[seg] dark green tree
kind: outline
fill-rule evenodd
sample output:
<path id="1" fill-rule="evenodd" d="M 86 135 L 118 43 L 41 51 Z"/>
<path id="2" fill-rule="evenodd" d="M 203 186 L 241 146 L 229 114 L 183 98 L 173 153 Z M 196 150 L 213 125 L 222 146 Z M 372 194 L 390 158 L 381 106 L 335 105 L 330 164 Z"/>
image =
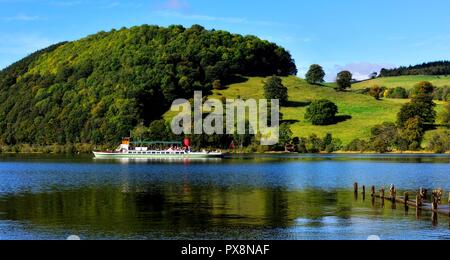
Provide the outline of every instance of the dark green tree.
<path id="1" fill-rule="evenodd" d="M 450 123 L 450 103 L 447 103 L 445 106 L 443 114 L 442 112 L 442 117 L 443 123 L 449 125 Z"/>
<path id="2" fill-rule="evenodd" d="M 305 115 L 305 119 L 310 122 L 314 125 L 329 125 L 335 123 L 336 119 L 336 114 L 338 113 L 338 109 L 337 105 L 330 101 L 325 99 L 323 100 L 319 100 L 313 101 L 307 109 Z"/>
<path id="3" fill-rule="evenodd" d="M 293 134 L 288 124 L 282 124 L 280 125 L 279 134 L 279 144 L 282 145 L 290 144 L 292 141 L 292 136 Z"/>
<path id="4" fill-rule="evenodd" d="M 342 71 L 337 74 L 336 85 L 337 83 L 337 90 L 341 91 L 345 91 L 347 89 L 351 88 L 353 75 L 352 74 L 351 72 L 347 71 Z"/>
<path id="5" fill-rule="evenodd" d="M 280 103 L 280 105 L 286 105 L 288 101 L 288 90 L 282 83 L 282 82 L 281 78 L 276 76 L 271 76 L 265 83 L 264 88 L 265 94 L 265 98 L 270 100 L 273 99 L 278 99 Z"/>
<path id="6" fill-rule="evenodd" d="M 312 64 L 314 65 L 311 65 L 308 71 L 305 76 L 307 81 L 308 82 L 312 84 L 319 84 L 324 82 L 324 78 L 326 74 L 321 66 L 317 64 Z"/>
<path id="7" fill-rule="evenodd" d="M 424 134 L 424 131 L 422 125 L 421 119 L 418 117 L 414 117 L 407 120 L 404 125 L 399 131 L 399 148 L 402 150 L 416 150 L 420 149 L 420 145 L 422 142 Z"/>
<path id="8" fill-rule="evenodd" d="M 400 127 L 404 127 L 407 121 L 412 118 L 418 117 L 422 125 L 422 130 L 425 125 L 432 125 L 435 123 L 437 114 L 435 110 L 436 105 L 433 101 L 433 87 L 431 83 L 423 82 L 416 85 L 411 102 L 408 103 L 403 106 L 397 117 L 397 122 Z"/>

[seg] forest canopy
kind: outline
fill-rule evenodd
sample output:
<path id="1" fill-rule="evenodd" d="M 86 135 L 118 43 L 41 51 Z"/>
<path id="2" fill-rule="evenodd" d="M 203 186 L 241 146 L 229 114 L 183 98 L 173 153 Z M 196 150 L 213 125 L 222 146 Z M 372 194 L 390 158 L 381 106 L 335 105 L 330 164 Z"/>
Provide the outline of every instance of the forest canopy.
<path id="1" fill-rule="evenodd" d="M 436 62 L 431 62 L 413 66 L 405 66 L 393 69 L 382 69 L 380 73 L 380 77 L 392 77 L 396 76 L 415 75 L 450 75 L 450 61 L 438 61 Z"/>
<path id="2" fill-rule="evenodd" d="M 146 25 L 98 33 L 77 41 L 61 43 L 35 53 L 12 65 L 0 72 L 0 144 L 14 144 L 25 143 L 41 145 L 75 143 L 114 144 L 139 124 L 149 125 L 153 120 L 159 120 L 175 98 L 190 98 L 195 90 L 211 91 L 214 82 L 230 83 L 238 75 L 252 76 L 293 75 L 298 71 L 289 52 L 281 47 L 253 36 L 243 36 L 223 31 L 207 30 L 197 24 L 188 29 L 181 26 L 162 27 Z"/>

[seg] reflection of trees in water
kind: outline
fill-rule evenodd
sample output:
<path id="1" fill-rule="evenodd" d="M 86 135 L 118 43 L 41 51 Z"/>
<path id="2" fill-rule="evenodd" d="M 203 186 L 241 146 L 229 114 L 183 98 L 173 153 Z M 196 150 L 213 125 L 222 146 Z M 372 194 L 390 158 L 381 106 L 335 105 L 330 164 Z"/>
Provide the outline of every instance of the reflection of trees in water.
<path id="1" fill-rule="evenodd" d="M 294 226 L 299 217 L 316 220 L 310 225 L 321 225 L 321 219 L 328 216 L 336 216 L 348 219 L 352 214 L 353 197 L 350 191 L 329 192 L 318 190 L 290 191 L 283 188 L 262 188 L 202 186 L 189 186 L 188 190 L 184 184 L 166 184 L 164 185 L 143 185 L 123 187 L 108 186 L 96 187 L 85 187 L 68 191 L 52 191 L 37 193 L 25 192 L 0 198 L 0 212 L 5 212 L 0 218 L 5 220 L 22 221 L 49 228 L 60 228 L 85 230 L 111 233 L 115 235 L 146 234 L 153 232 L 166 235 L 175 234 L 179 232 L 200 232 L 224 228 L 282 228 Z"/>

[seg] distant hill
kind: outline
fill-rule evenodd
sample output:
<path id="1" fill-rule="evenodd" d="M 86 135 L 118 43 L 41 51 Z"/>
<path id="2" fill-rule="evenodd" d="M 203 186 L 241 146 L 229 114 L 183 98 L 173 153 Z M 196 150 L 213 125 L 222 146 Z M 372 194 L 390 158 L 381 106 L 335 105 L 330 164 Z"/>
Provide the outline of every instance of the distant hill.
<path id="1" fill-rule="evenodd" d="M 411 89 L 418 83 L 422 81 L 427 81 L 431 82 L 434 86 L 439 87 L 450 86 L 450 76 L 442 76 L 413 75 L 409 76 L 385 77 L 380 77 L 375 79 L 358 82 L 352 85 L 352 89 L 356 90 L 361 89 L 372 87 L 373 85 L 377 85 L 383 87 L 391 88 L 402 87 L 406 89 Z"/>
<path id="2" fill-rule="evenodd" d="M 380 73 L 380 77 L 391 77 L 395 76 L 414 75 L 450 75 L 450 61 L 438 61 L 436 62 L 431 62 L 413 66 L 405 66 L 393 69 L 382 69 Z"/>
<path id="3" fill-rule="evenodd" d="M 132 129 L 141 122 L 148 124 L 162 115 L 168 108 L 174 99 L 191 97 L 194 90 L 211 91 L 213 82 L 220 84 L 230 83 L 235 75 L 260 76 L 279 75 L 284 76 L 296 74 L 297 70 L 291 56 L 284 48 L 252 36 L 245 36 L 233 34 L 224 31 L 206 30 L 197 24 L 187 29 L 181 26 L 160 27 L 146 25 L 99 33 L 74 42 L 64 42 L 33 54 L 5 69 L 0 72 L 0 144 L 11 144 L 26 143 L 39 145 L 77 143 L 106 144 L 115 144 Z"/>

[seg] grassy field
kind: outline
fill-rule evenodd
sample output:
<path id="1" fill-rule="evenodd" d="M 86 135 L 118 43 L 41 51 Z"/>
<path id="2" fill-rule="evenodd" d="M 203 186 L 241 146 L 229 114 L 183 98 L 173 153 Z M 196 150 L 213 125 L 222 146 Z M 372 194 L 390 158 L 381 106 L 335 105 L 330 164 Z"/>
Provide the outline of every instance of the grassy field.
<path id="1" fill-rule="evenodd" d="M 430 81 L 433 85 L 437 87 L 450 86 L 450 76 L 400 76 L 398 77 L 391 77 L 379 78 L 362 82 L 356 83 L 352 85 L 352 89 L 356 90 L 361 89 L 367 88 L 376 85 L 383 86 L 388 88 L 403 87 L 406 89 L 410 89 L 414 87 L 414 85 L 422 81 Z"/>
<path id="2" fill-rule="evenodd" d="M 329 133 L 340 139 L 346 144 L 356 138 L 367 139 L 373 126 L 386 122 L 396 122 L 396 116 L 402 105 L 409 101 L 407 100 L 393 99 L 385 99 L 378 101 L 369 96 L 350 92 L 337 92 L 333 89 L 326 87 L 317 86 L 308 84 L 305 80 L 293 76 L 283 78 L 283 84 L 289 89 L 289 100 L 291 104 L 287 107 L 282 107 L 283 119 L 292 123 L 291 128 L 295 136 L 302 137 L 307 137 L 314 133 L 321 137 Z M 335 125 L 325 126 L 314 126 L 304 120 L 304 115 L 306 111 L 308 102 L 318 99 L 328 99 L 336 103 L 339 108 L 339 116 L 352 117 Z M 244 82 L 231 85 L 224 90 L 215 90 L 211 98 L 219 98 L 223 97 L 230 98 L 239 98 L 247 99 L 251 98 L 258 99 L 264 98 L 264 91 L 263 89 L 265 78 L 253 77 Z M 168 120 L 176 114 L 169 112 L 164 116 Z M 443 103 L 439 101 L 437 111 L 443 111 Z"/>

